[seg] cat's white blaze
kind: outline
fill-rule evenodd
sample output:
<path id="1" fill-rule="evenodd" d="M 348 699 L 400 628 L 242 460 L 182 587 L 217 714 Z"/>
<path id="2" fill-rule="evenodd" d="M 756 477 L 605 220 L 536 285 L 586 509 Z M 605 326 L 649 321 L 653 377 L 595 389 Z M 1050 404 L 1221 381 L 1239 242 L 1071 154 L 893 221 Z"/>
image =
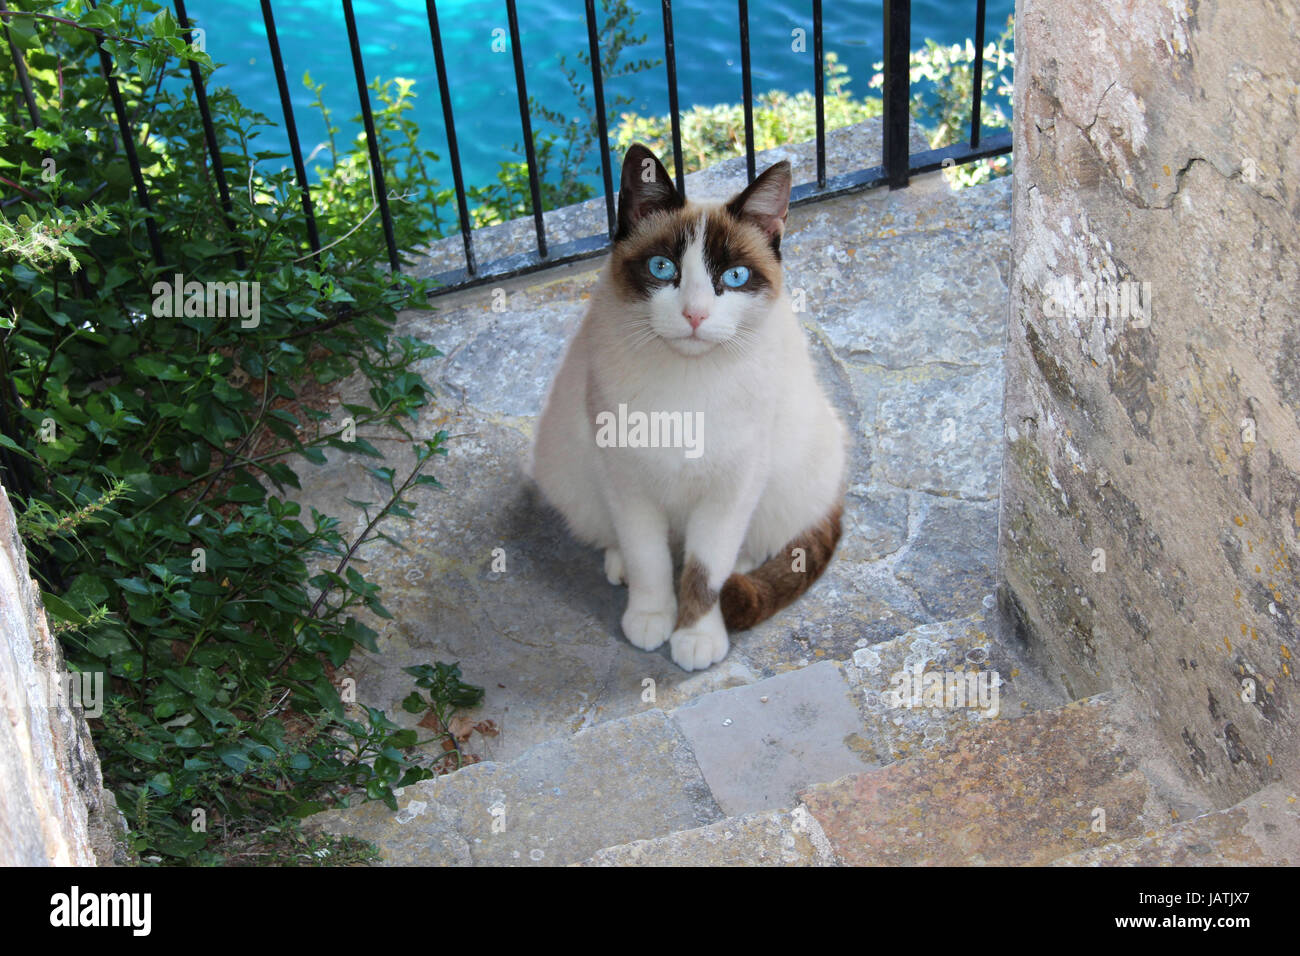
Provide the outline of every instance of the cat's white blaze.
<path id="1" fill-rule="evenodd" d="M 751 297 L 737 294 L 716 295 L 704 253 L 705 217 L 703 213 L 697 221 L 695 238 L 688 244 L 678 266 L 681 278 L 678 284 L 667 283 L 650 298 L 650 323 L 656 333 L 680 352 L 692 356 L 701 355 L 734 336 Z M 696 329 L 692 327 L 686 313 L 706 316 Z"/>

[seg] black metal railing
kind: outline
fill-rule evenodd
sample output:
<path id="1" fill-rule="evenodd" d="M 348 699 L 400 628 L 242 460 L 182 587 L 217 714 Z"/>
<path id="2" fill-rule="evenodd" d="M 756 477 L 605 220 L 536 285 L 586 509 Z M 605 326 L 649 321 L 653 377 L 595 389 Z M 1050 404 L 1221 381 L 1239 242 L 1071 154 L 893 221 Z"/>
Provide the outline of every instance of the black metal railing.
<path id="1" fill-rule="evenodd" d="M 910 104 L 911 0 L 883 0 L 883 28 L 884 37 L 883 148 L 879 165 L 828 177 L 826 161 L 822 0 L 812 0 L 816 142 L 816 180 L 794 186 L 790 203 L 798 205 L 886 185 L 893 189 L 905 187 L 912 176 L 1011 152 L 1012 143 L 1010 131 L 982 138 L 981 107 L 986 0 L 976 0 L 971 129 L 969 141 L 913 154 L 910 150 Z M 536 184 L 535 163 L 523 93 L 525 79 L 513 0 L 507 0 L 515 62 L 515 79 L 519 90 L 537 236 L 536 251 L 501 258 L 480 266 L 474 261 L 472 236 L 465 234 L 466 267 L 437 274 L 443 292 L 503 279 L 549 266 L 599 255 L 607 250 L 616 227 L 615 198 L 598 43 L 595 0 L 585 2 L 596 117 L 601 154 L 608 233 L 548 246 Z M 679 192 L 685 192 L 671 0 L 662 0 L 667 89 L 675 179 Z M 747 177 L 751 181 L 756 177 L 748 0 L 738 0 Z M 458 203 L 464 205 L 464 189 L 453 150 Z M 435 35 L 440 84 L 446 84 L 442 55 Z M 450 112 L 444 96 L 449 138 L 452 134 Z M 435 0 L 427 0 L 432 15 Z"/>
<path id="2" fill-rule="evenodd" d="M 822 0 L 812 0 L 816 137 L 816 179 L 793 187 L 791 203 L 797 205 L 886 185 L 893 189 L 907 186 L 910 176 L 1011 152 L 1011 133 L 982 136 L 981 117 L 985 0 L 976 0 L 975 53 L 970 134 L 966 142 L 915 153 L 910 153 L 910 0 L 883 0 L 883 146 L 879 165 L 829 176 L 826 166 Z M 616 228 L 614 177 L 607 124 L 595 0 L 584 0 L 597 134 L 599 139 L 608 232 L 556 244 L 548 243 L 529 110 L 516 0 L 505 0 L 536 238 L 534 250 L 480 264 L 476 257 L 436 2 L 425 0 L 464 251 L 464 266 L 437 275 L 438 293 L 485 283 L 606 252 Z M 356 24 L 352 0 L 341 0 L 390 268 L 400 272 L 401 256 L 397 248 Z M 322 248 L 270 0 L 261 0 L 261 8 L 306 226 L 306 241 L 317 264 Z M 155 261 L 162 263 L 161 244 L 124 104 L 119 93 L 110 56 L 100 48 L 101 69 L 108 84 L 137 201 L 145 212 L 148 238 Z M 671 0 L 662 0 L 667 90 L 676 185 L 686 195 Z M 747 175 L 751 182 L 756 175 L 753 116 L 753 92 L 747 0 L 738 0 Z M 228 187 L 200 70 L 192 63 L 190 71 L 226 224 L 234 230 Z M 183 0 L 174 0 L 178 23 L 187 34 L 191 27 Z M 20 49 L 9 43 L 21 80 L 26 76 Z M 243 251 L 236 250 L 236 265 L 244 267 Z M 0 0 L 0 15 L 8 12 Z"/>

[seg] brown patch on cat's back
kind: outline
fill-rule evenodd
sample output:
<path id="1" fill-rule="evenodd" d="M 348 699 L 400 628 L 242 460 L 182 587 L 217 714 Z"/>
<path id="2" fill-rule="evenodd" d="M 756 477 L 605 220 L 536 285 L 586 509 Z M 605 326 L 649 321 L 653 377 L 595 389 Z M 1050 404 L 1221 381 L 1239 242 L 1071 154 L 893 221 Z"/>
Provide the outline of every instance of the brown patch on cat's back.
<path id="1" fill-rule="evenodd" d="M 664 283 L 650 275 L 647 265 L 648 260 L 655 255 L 664 255 L 680 265 L 684 250 L 695 235 L 700 211 L 688 205 L 676 210 L 659 210 L 641 220 L 632 235 L 614 243 L 611 252 L 610 269 L 612 278 L 620 294 L 627 298 L 647 299 Z"/>
<path id="2" fill-rule="evenodd" d="M 678 613 L 675 628 L 680 629 L 694 624 L 708 613 L 718 601 L 718 592 L 708 587 L 708 572 L 694 556 L 688 555 L 686 559 L 679 584 Z"/>
<path id="3" fill-rule="evenodd" d="M 743 217 L 736 216 L 724 206 L 719 206 L 708 211 L 705 221 L 704 255 L 714 281 L 715 291 L 722 293 L 721 275 L 724 271 L 735 266 L 746 266 L 750 271 L 750 278 L 747 284 L 734 291 L 756 294 L 778 291 L 782 286 L 781 258 L 777 247 L 760 227 Z"/>

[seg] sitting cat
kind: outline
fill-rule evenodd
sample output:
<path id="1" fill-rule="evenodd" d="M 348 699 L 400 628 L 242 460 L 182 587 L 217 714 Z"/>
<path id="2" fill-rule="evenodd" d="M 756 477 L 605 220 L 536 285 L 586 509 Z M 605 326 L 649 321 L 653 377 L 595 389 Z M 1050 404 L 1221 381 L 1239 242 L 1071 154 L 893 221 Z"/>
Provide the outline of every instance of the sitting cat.
<path id="1" fill-rule="evenodd" d="M 670 640 L 672 659 L 685 670 L 705 668 L 725 658 L 730 630 L 749 629 L 801 595 L 824 570 L 839 539 L 845 467 L 845 429 L 817 382 L 801 326 L 784 289 L 779 248 L 788 209 L 792 173 L 788 161 L 772 166 L 727 204 L 687 202 L 676 190 L 661 162 L 645 147 L 637 143 L 627 151 L 622 169 L 617 231 L 608 263 L 595 286 L 584 320 L 566 353 L 537 426 L 531 471 L 544 497 L 562 513 L 576 538 L 604 549 L 605 574 L 612 584 L 627 583 L 630 592 L 621 627 L 631 644 L 649 651 Z M 673 547 L 682 548 L 683 568 L 676 593 L 673 584 Z"/>

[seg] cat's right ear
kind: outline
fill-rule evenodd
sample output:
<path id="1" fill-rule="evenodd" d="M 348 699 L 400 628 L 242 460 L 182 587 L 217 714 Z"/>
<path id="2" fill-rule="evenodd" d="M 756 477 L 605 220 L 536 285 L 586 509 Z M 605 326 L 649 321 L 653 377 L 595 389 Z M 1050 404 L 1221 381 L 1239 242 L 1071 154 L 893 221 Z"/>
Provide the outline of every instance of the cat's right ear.
<path id="1" fill-rule="evenodd" d="M 628 148 L 622 168 L 618 210 L 618 228 L 613 241 L 620 241 L 628 237 L 642 218 L 656 211 L 680 209 L 685 202 L 674 186 L 664 166 L 646 146 L 637 143 Z"/>

